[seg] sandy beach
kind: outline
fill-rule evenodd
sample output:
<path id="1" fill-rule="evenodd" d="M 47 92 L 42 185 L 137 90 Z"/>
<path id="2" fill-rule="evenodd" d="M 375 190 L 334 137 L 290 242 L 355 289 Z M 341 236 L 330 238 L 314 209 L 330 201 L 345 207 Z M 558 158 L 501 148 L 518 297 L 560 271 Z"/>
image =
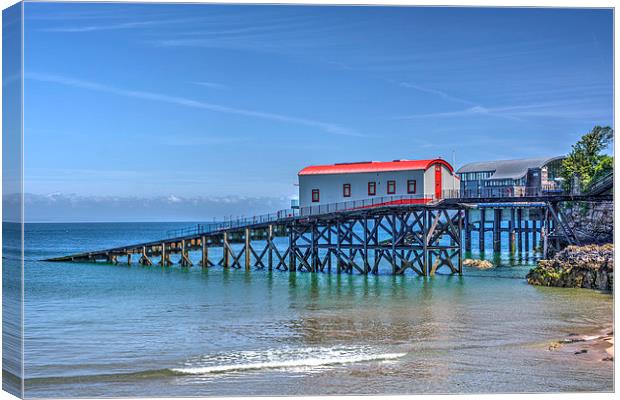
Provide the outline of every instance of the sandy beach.
<path id="1" fill-rule="evenodd" d="M 561 340 L 553 342 L 547 347 L 549 351 L 557 352 L 558 354 L 575 356 L 586 361 L 592 361 L 613 362 L 614 358 L 614 342 L 613 327 L 609 327 L 592 334 L 572 334 Z"/>

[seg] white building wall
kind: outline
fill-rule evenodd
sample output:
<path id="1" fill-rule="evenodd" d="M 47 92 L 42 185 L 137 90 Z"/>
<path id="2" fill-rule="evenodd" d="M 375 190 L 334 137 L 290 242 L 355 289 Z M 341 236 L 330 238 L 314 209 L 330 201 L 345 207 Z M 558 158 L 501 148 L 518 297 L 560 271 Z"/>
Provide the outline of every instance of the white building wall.
<path id="1" fill-rule="evenodd" d="M 458 180 L 455 174 L 453 174 L 449 168 L 443 164 L 439 164 L 437 165 L 441 165 L 442 171 L 442 191 L 454 190 L 459 189 L 460 182 Z M 435 166 L 437 164 L 433 164 L 424 172 L 425 178 L 425 193 L 430 196 L 435 196 Z"/>
<path id="2" fill-rule="evenodd" d="M 435 186 L 434 188 L 435 182 L 435 173 L 434 166 L 429 167 L 424 173 L 424 180 L 425 184 L 424 188 L 424 192 L 430 196 L 434 196 Z"/>
<path id="3" fill-rule="evenodd" d="M 299 197 L 300 207 L 314 206 L 318 205 L 348 201 L 365 199 L 372 197 L 407 195 L 407 180 L 416 180 L 416 195 L 422 195 L 429 192 L 425 192 L 425 175 L 423 170 L 410 170 L 408 171 L 394 171 L 384 172 L 362 173 L 331 174 L 311 175 L 299 175 Z M 395 194 L 387 194 L 387 180 L 396 180 L 396 190 Z M 376 181 L 376 196 L 368 196 L 368 182 Z M 343 197 L 343 184 L 347 183 L 351 184 L 351 197 Z M 319 189 L 320 193 L 320 202 L 316 203 L 312 203 L 312 189 Z"/>

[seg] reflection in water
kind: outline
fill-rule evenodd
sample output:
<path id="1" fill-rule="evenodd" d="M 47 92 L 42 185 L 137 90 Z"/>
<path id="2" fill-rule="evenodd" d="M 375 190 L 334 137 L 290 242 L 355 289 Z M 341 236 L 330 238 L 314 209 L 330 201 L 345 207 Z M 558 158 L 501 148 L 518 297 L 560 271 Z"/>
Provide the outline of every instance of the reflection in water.
<path id="1" fill-rule="evenodd" d="M 440 275 L 432 277 L 358 275 L 224 269 L 218 266 L 209 269 L 91 264 L 54 264 L 28 261 L 26 265 L 25 344 L 28 397 L 37 397 L 138 396 L 381 394 L 611 390 L 613 384 L 611 362 L 585 363 L 546 350 L 549 341 L 565 338 L 569 333 L 593 331 L 611 325 L 612 296 L 591 290 L 529 287 L 523 278 L 530 265 L 511 264 L 510 257 L 504 254 L 499 267 L 484 271 L 466 268 L 464 276 Z M 106 240 L 88 224 L 53 226 L 43 224 L 29 230 L 29 247 L 39 255 L 66 251 L 64 247 L 82 243 L 87 249 Z M 110 228 L 111 238 L 128 231 L 121 223 L 116 231 Z M 136 230 L 135 239 L 149 236 Z"/>

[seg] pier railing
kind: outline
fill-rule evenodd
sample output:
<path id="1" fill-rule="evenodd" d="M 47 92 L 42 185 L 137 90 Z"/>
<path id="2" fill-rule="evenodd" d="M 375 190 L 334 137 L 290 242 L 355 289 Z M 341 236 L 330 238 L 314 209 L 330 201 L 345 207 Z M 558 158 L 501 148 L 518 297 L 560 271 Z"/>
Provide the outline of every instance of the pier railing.
<path id="1" fill-rule="evenodd" d="M 254 225 L 278 221 L 284 219 L 299 216 L 299 210 L 295 209 L 285 209 L 272 213 L 249 217 L 245 217 L 232 220 L 223 221 L 207 224 L 200 224 L 190 227 L 167 231 L 167 237 L 171 238 L 176 237 L 193 236 L 201 234 L 213 233 L 218 231 L 244 227 Z"/>
<path id="2" fill-rule="evenodd" d="M 384 196 L 377 196 L 366 199 L 332 203 L 304 207 L 300 208 L 300 216 L 304 217 L 338 212 L 349 211 L 373 207 L 384 206 L 410 205 L 413 204 L 424 204 L 434 201 L 434 196 L 420 194 L 418 195 L 406 195 Z"/>
<path id="3" fill-rule="evenodd" d="M 315 216 L 332 213 L 357 210 L 374 207 L 385 206 L 396 206 L 418 204 L 425 204 L 434 201 L 434 196 L 420 194 L 418 195 L 379 196 L 361 200 L 356 200 L 304 207 L 297 209 L 284 209 L 273 213 L 218 222 L 207 224 L 200 224 L 190 227 L 167 231 L 167 238 L 178 237 L 192 236 L 226 230 L 279 221 L 290 218 Z"/>
<path id="4" fill-rule="evenodd" d="M 441 197 L 431 194 L 376 196 L 365 199 L 323 204 L 292 209 L 285 209 L 272 213 L 257 216 L 247 217 L 207 224 L 200 224 L 191 227 L 168 231 L 167 237 L 177 237 L 192 236 L 226 230 L 279 221 L 290 218 L 318 216 L 333 213 L 358 210 L 367 208 L 387 206 L 409 206 L 419 204 L 434 204 L 442 199 L 476 198 L 525 197 L 531 197 L 552 194 L 563 194 L 563 190 L 554 185 L 537 188 L 518 187 L 500 188 L 482 188 L 478 190 L 472 190 L 446 189 L 441 192 Z"/>
<path id="5" fill-rule="evenodd" d="M 550 195 L 560 195 L 565 194 L 565 191 L 557 185 L 544 185 L 541 187 L 527 187 L 523 186 L 505 187 L 486 187 L 478 189 L 469 189 L 461 191 L 456 190 L 457 194 L 456 196 L 446 196 L 443 198 L 454 198 L 458 197 L 463 198 L 490 198 L 513 197 L 532 197 Z"/>

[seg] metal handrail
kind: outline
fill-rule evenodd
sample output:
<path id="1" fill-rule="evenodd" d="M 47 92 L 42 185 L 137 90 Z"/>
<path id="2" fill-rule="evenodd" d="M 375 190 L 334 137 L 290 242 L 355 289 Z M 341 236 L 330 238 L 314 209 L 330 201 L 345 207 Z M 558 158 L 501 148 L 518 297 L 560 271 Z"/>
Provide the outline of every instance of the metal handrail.
<path id="1" fill-rule="evenodd" d="M 299 217 L 317 216 L 318 215 L 381 206 L 395 206 L 410 205 L 412 200 L 419 200 L 420 203 L 428 203 L 434 200 L 434 196 L 430 195 L 403 195 L 401 196 L 381 196 L 368 199 L 331 203 L 320 205 L 304 207 L 297 209 L 286 209 L 280 210 L 274 213 L 219 222 L 207 225 L 199 224 L 195 226 L 167 231 L 167 237 L 180 237 L 211 233 L 224 230 L 247 227 L 253 225 L 271 222 L 276 222 L 281 220 Z"/>
<path id="2" fill-rule="evenodd" d="M 297 208 L 283 209 L 273 213 L 231 220 L 205 225 L 200 224 L 191 227 L 174 230 L 166 232 L 168 237 L 179 237 L 211 233 L 236 228 L 241 228 L 271 222 L 277 222 L 285 219 L 314 216 L 381 206 L 389 207 L 410 206 L 414 204 L 433 204 L 444 199 L 473 198 L 516 197 L 533 197 L 542 195 L 546 193 L 563 194 L 563 190 L 556 185 L 545 185 L 540 188 L 530 188 L 521 186 L 505 188 L 484 188 L 477 190 L 466 190 L 452 189 L 442 190 L 440 198 L 433 194 L 400 195 L 384 196 L 375 196 L 365 199 L 331 203 Z"/>
<path id="3" fill-rule="evenodd" d="M 613 171 L 612 171 L 591 184 L 589 186 L 587 189 L 587 192 L 597 192 L 599 188 L 604 188 L 610 185 L 610 183 L 613 187 Z"/>

